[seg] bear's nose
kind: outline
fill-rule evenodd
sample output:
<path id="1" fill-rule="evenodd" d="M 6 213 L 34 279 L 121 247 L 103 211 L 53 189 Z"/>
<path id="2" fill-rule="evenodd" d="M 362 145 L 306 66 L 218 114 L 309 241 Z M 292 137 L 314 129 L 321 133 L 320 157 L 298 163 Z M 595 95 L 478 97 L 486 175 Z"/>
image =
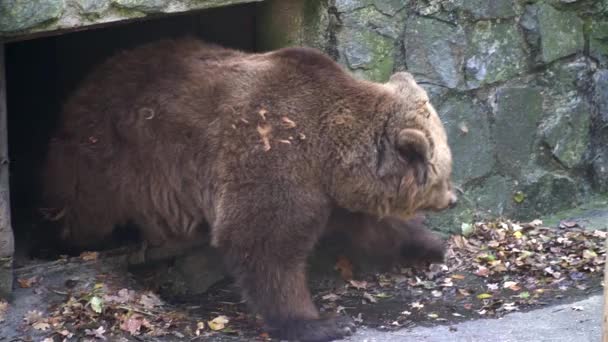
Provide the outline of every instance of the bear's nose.
<path id="1" fill-rule="evenodd" d="M 457 205 L 458 199 L 458 198 L 454 192 L 451 192 L 450 195 L 448 208 L 449 207 L 450 209 L 455 207 Z"/>

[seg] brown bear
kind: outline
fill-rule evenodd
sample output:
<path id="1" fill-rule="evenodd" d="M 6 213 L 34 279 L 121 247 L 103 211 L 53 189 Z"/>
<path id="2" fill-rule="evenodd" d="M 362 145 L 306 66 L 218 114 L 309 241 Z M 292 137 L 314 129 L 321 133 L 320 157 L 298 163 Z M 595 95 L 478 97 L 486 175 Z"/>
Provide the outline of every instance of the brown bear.
<path id="1" fill-rule="evenodd" d="M 91 72 L 63 108 L 60 126 L 50 143 L 45 175 L 45 207 L 58 209 L 55 219 L 63 226 L 63 237 L 79 245 L 94 242 L 110 234 L 116 225 L 137 224 L 148 244 L 160 244 L 171 239 L 185 238 L 209 228 L 212 245 L 219 250 L 249 305 L 283 338 L 312 341 L 332 340 L 354 331 L 354 325 L 346 318 L 320 317 L 307 288 L 305 267 L 308 255 L 329 225 L 347 221 L 349 213 L 362 217 L 361 230 L 369 235 L 378 226 L 378 234 L 420 211 L 445 209 L 456 201 L 450 181 L 452 159 L 444 128 L 424 91 L 407 72 L 395 73 L 385 85 L 356 79 L 327 56 L 311 48 L 288 48 L 266 53 L 245 53 L 189 39 L 152 43 L 117 54 Z"/>

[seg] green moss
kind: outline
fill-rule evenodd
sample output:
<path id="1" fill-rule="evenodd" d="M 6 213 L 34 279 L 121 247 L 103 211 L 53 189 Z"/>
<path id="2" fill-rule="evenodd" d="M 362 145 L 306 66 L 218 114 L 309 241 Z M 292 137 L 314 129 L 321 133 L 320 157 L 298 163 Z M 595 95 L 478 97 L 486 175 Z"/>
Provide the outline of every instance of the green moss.
<path id="1" fill-rule="evenodd" d="M 608 196 L 604 195 L 596 195 L 583 203 L 579 206 L 558 212 L 554 214 L 541 217 L 543 221 L 544 225 L 552 227 L 558 226 L 561 220 L 573 218 L 584 218 L 586 228 L 591 229 L 606 229 L 608 225 Z"/>

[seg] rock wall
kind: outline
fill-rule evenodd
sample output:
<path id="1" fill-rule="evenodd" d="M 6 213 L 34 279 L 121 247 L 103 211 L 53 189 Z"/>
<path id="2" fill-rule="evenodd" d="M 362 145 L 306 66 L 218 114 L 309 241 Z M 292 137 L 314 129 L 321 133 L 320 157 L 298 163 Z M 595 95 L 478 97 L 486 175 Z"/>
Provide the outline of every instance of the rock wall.
<path id="1" fill-rule="evenodd" d="M 37 35 L 45 35 L 65 31 L 70 31 L 82 29 L 86 27 L 103 25 L 152 16 L 156 16 L 224 6 L 250 2 L 258 2 L 263 0 L 1 0 L 0 5 L 0 41 L 5 40 L 20 39 Z"/>
<path id="2" fill-rule="evenodd" d="M 608 194 L 608 0 L 408 0 L 330 0 L 329 10 L 333 24 L 328 26 L 333 39 L 325 48 L 352 71 L 365 78 L 383 82 L 395 70 L 408 70 L 424 85 L 447 128 L 455 160 L 454 178 L 462 192 L 460 208 L 434 217 L 434 226 L 445 231 L 459 231 L 461 222 L 468 222 L 480 216 L 505 216 L 530 219 L 572 207 L 595 196 Z"/>

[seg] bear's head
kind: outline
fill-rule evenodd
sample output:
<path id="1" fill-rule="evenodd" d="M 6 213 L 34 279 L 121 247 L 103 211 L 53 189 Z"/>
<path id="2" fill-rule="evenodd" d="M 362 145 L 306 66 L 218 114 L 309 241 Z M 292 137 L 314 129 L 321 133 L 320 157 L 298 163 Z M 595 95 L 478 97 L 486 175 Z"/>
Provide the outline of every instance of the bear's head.
<path id="1" fill-rule="evenodd" d="M 425 90 L 417 84 L 412 76 L 405 72 L 398 72 L 392 76 L 384 86 L 392 90 L 398 100 L 392 104 L 393 110 L 389 109 L 389 113 L 382 149 L 385 153 L 384 168 L 390 171 L 385 174 L 381 165 L 379 176 L 384 179 L 387 175 L 390 184 L 392 178 L 397 178 L 397 195 L 390 210 L 393 215 L 410 217 L 414 212 L 428 210 L 439 211 L 455 205 L 458 200 L 451 181 L 452 165 L 452 157 L 444 127 L 437 113 L 431 104 Z"/>
<path id="2" fill-rule="evenodd" d="M 369 101 L 373 108 L 373 114 L 369 116 L 361 115 L 357 129 L 353 129 L 351 148 L 347 153 L 342 153 L 341 166 L 333 183 L 341 186 L 334 197 L 340 206 L 355 211 L 364 211 L 380 217 L 389 216 L 408 218 L 420 211 L 438 211 L 454 206 L 457 198 L 451 182 L 452 164 L 452 157 L 444 127 L 423 88 L 418 85 L 410 74 L 405 72 L 398 72 L 392 76 L 388 82 L 383 84 L 366 83 L 378 95 L 376 103 Z"/>

